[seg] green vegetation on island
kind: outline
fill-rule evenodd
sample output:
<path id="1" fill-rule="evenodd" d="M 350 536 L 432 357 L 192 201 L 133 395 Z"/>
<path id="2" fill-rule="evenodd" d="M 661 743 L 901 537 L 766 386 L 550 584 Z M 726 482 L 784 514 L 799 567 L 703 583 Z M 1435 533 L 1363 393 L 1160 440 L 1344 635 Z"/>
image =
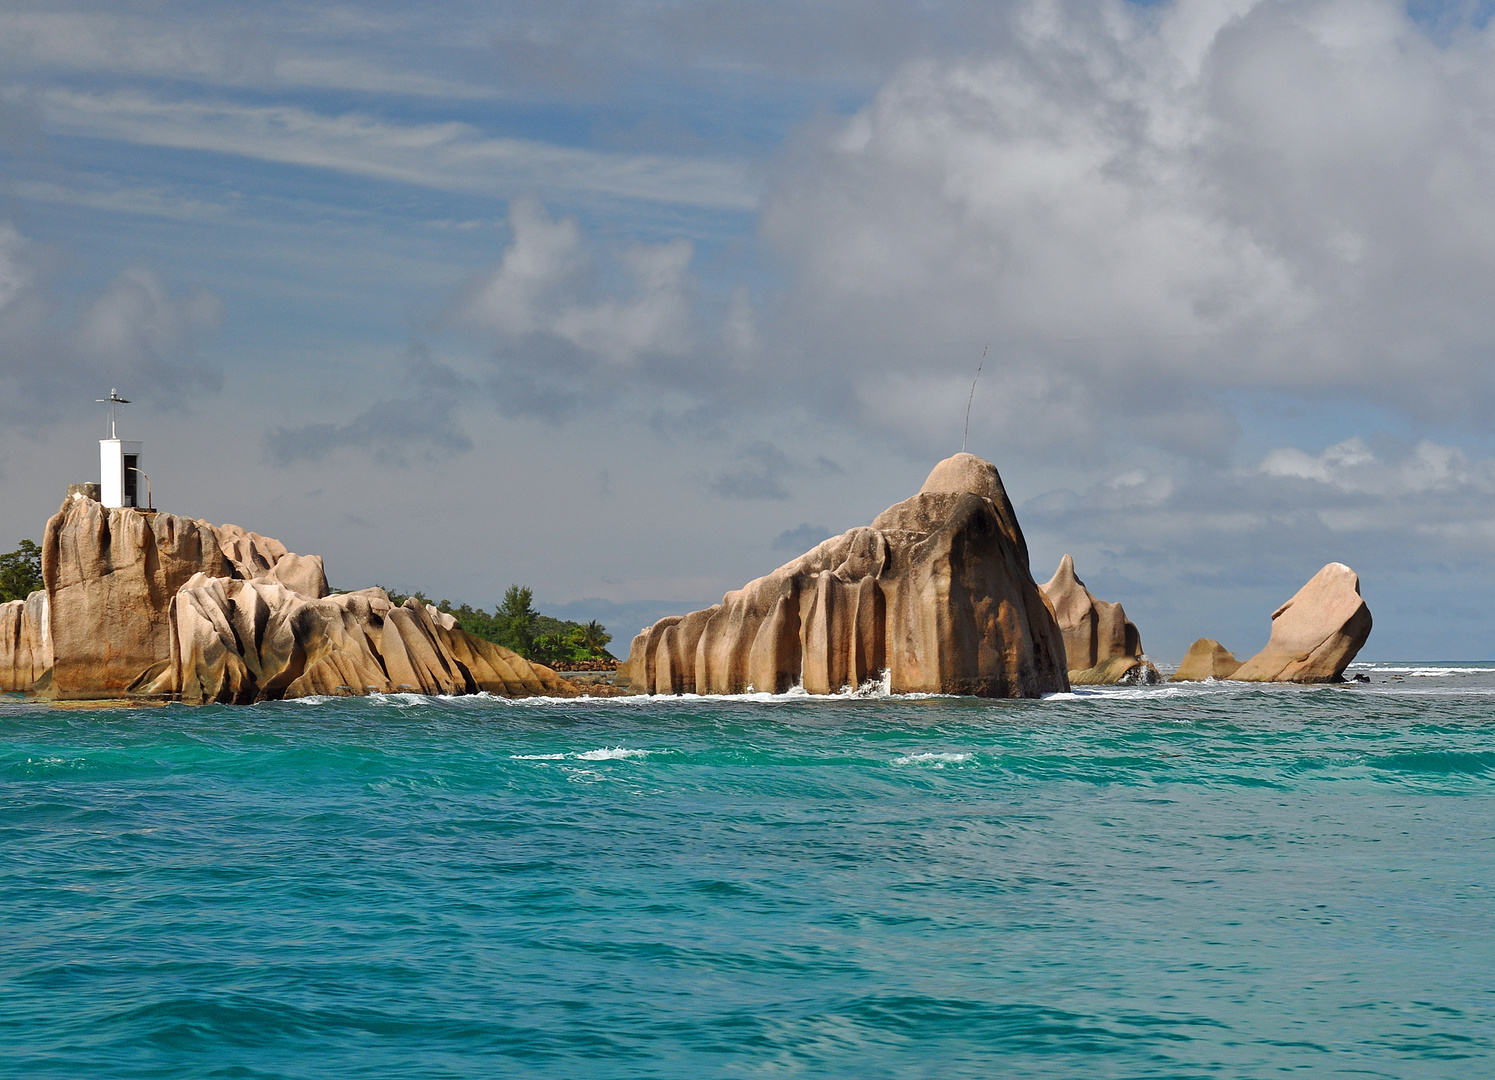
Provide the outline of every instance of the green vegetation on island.
<path id="1" fill-rule="evenodd" d="M 29 539 L 23 539 L 17 550 L 0 555 L 0 603 L 16 600 L 24 600 L 32 592 L 43 588 L 40 547 Z"/>
<path id="2" fill-rule="evenodd" d="M 411 596 L 454 617 L 461 628 L 472 635 L 513 650 L 525 658 L 543 663 L 578 662 L 616 659 L 604 648 L 613 638 L 597 620 L 586 624 L 545 616 L 534 609 L 532 589 L 512 583 L 506 591 L 502 602 L 491 612 L 466 604 L 454 605 L 447 600 L 433 601 L 420 591 L 404 594 L 385 588 L 393 603 L 402 604 Z"/>

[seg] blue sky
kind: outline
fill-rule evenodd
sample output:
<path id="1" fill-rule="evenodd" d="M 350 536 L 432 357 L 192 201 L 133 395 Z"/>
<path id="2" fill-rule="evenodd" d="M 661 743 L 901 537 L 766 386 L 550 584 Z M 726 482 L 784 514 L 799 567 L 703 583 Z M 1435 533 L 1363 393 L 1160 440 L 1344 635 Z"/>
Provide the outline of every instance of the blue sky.
<path id="1" fill-rule="evenodd" d="M 1315 0 L 1202 0 L 1196 3 L 737 3 L 719 2 L 287 5 L 0 3 L 0 546 L 38 535 L 69 481 L 94 477 L 102 413 L 92 400 L 118 385 L 164 509 L 256 529 L 325 556 L 335 585 L 383 584 L 491 605 L 510 581 L 528 582 L 550 608 L 602 616 L 622 638 L 652 614 L 704 603 L 781 563 L 807 537 L 866 523 L 957 448 L 975 362 L 990 349 L 972 413 L 970 448 L 997 462 L 1017 503 L 1040 581 L 1066 551 L 1097 594 L 1124 602 L 1153 655 L 1174 659 L 1201 634 L 1247 655 L 1266 640 L 1269 612 L 1330 559 L 1355 566 L 1377 621 L 1368 654 L 1478 658 L 1495 654 L 1489 607 L 1495 539 L 1495 71 L 1489 5 Z"/>

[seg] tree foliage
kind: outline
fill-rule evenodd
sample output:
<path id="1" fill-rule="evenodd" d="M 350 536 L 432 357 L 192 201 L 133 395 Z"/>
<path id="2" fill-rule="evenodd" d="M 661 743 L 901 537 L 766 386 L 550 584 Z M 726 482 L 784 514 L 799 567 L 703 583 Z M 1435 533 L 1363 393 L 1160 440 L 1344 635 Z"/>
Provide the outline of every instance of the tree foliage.
<path id="1" fill-rule="evenodd" d="M 511 583 L 498 605 L 491 612 L 468 604 L 454 605 L 445 599 L 435 603 L 420 592 L 405 594 L 386 589 L 392 602 L 401 604 L 412 595 L 422 603 L 434 604 L 439 610 L 454 617 L 461 628 L 474 636 L 506 647 L 529 659 L 545 662 L 614 659 L 605 647 L 613 639 L 597 621 L 584 625 L 570 620 L 563 621 L 540 613 L 533 608 L 533 592 L 529 587 Z"/>
<path id="2" fill-rule="evenodd" d="M 30 593 L 43 587 L 40 547 L 30 540 L 26 539 L 21 541 L 17 550 L 0 555 L 0 602 L 26 598 Z"/>

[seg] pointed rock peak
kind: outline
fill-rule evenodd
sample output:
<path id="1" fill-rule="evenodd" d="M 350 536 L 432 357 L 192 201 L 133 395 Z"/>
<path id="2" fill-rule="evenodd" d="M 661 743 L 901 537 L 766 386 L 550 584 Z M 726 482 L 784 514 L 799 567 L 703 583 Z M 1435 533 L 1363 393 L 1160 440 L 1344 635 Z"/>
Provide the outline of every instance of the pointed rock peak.
<path id="1" fill-rule="evenodd" d="M 920 494 L 931 493 L 973 493 L 987 498 L 1000 505 L 1008 501 L 999 473 L 994 465 L 970 453 L 962 452 L 944 460 L 936 465 L 920 490 Z"/>
<path id="2" fill-rule="evenodd" d="M 1084 584 L 1079 580 L 1075 571 L 1072 557 L 1066 553 L 1062 558 L 1055 573 L 1048 583 L 1042 586 L 1044 591 L 1051 594 L 1059 590 L 1066 590 L 1072 585 L 1084 590 Z"/>

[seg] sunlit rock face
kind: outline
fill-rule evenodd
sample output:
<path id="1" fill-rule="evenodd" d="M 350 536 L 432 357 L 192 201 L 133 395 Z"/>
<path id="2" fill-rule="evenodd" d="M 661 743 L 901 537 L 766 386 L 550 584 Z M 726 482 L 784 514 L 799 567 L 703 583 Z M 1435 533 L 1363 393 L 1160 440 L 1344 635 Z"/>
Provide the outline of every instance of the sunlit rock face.
<path id="1" fill-rule="evenodd" d="M 484 691 L 505 696 L 576 696 L 576 689 L 547 668 L 462 631 L 451 617 L 413 598 L 396 607 L 381 588 L 308 600 L 268 577 L 251 581 L 200 578 L 188 583 L 173 600 L 175 691 L 185 703 L 249 703 L 262 700 L 311 696 L 354 696 L 372 693 L 468 694 Z"/>
<path id="2" fill-rule="evenodd" d="M 1071 556 L 1065 553 L 1052 579 L 1040 587 L 1053 608 L 1064 639 L 1069 679 L 1075 685 L 1103 685 L 1124 682 L 1154 683 L 1160 681 L 1156 668 L 1144 658 L 1139 631 L 1127 618 L 1121 604 L 1097 599 L 1077 576 Z"/>
<path id="3" fill-rule="evenodd" d="M 37 590 L 24 599 L 0 604 L 0 692 L 29 691 L 50 672 L 53 662 L 46 591 Z"/>
<path id="4" fill-rule="evenodd" d="M 972 454 L 960 454 L 938 464 L 918 494 L 886 510 L 870 524 L 826 541 L 776 571 L 726 595 L 722 604 L 684 616 L 664 618 L 634 639 L 624 674 L 636 692 L 663 694 L 781 692 L 798 685 L 813 694 L 835 693 L 885 675 L 891 691 L 966 694 L 993 697 L 1031 697 L 1067 689 L 1063 640 L 1053 614 L 1030 574 L 1026 545 L 996 467 Z"/>
<path id="5" fill-rule="evenodd" d="M 1201 638 L 1192 644 L 1178 668 L 1170 677 L 1170 681 L 1180 682 L 1230 679 L 1242 665 L 1223 645 L 1213 639 Z"/>
<path id="6" fill-rule="evenodd" d="M 42 547 L 43 577 L 48 598 L 54 654 L 52 690 L 60 698 L 93 698 L 159 691 L 170 683 L 171 653 L 170 603 L 177 591 L 196 575 L 231 578 L 235 571 L 212 525 L 165 513 L 149 514 L 128 508 L 107 508 L 92 499 L 71 499 L 48 521 Z"/>
<path id="7" fill-rule="evenodd" d="M 1318 683 L 1341 681 L 1343 673 L 1365 643 L 1372 629 L 1372 615 L 1360 594 L 1358 575 L 1343 563 L 1329 563 L 1309 580 L 1296 594 L 1273 613 L 1271 635 L 1267 646 L 1237 669 L 1230 677 L 1240 681 Z"/>
<path id="8" fill-rule="evenodd" d="M 278 541 L 232 525 L 218 526 L 175 515 L 105 507 L 90 498 L 70 498 L 47 525 L 42 554 L 46 590 L 25 603 L 0 606 L 0 677 L 19 688 L 77 700 L 134 696 L 175 697 L 187 702 L 243 703 L 309 695 L 359 695 L 375 692 L 576 696 L 578 690 L 551 670 L 462 631 L 451 617 L 414 599 L 399 607 L 380 589 L 330 596 L 320 556 L 297 556 Z"/>

